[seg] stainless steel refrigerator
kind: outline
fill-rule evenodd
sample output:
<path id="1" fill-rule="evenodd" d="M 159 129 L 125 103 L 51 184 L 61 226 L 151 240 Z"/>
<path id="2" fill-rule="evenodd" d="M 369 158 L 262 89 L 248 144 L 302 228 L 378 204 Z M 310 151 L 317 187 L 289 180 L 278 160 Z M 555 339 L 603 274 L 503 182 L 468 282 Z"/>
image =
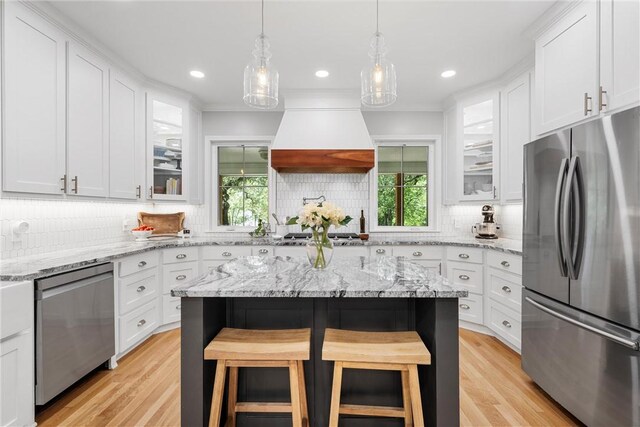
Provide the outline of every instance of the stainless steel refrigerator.
<path id="1" fill-rule="evenodd" d="M 589 426 L 640 426 L 640 136 L 640 106 L 569 129 L 527 144 L 524 149 L 525 183 L 524 196 L 523 265 L 522 366 L 529 376 L 551 396 L 580 420 Z"/>

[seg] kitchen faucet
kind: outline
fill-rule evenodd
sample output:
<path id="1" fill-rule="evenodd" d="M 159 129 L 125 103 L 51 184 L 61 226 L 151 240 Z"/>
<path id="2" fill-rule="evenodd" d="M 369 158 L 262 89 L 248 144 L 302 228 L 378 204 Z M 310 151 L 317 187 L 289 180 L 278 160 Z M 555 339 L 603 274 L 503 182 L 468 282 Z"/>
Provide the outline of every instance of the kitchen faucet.
<path id="1" fill-rule="evenodd" d="M 320 196 L 315 198 L 311 198 L 303 197 L 303 205 L 309 204 L 307 203 L 310 201 L 319 201 L 319 203 L 327 201 L 324 195 L 322 195 Z"/>

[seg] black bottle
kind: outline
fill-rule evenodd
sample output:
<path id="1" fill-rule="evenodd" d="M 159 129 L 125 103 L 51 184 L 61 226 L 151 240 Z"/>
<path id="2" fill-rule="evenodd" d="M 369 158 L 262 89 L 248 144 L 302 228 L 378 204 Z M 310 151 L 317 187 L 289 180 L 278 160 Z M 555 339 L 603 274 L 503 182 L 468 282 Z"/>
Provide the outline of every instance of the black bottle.
<path id="1" fill-rule="evenodd" d="M 360 233 L 363 234 L 365 233 L 365 221 L 364 212 L 365 211 L 361 210 L 360 223 Z"/>

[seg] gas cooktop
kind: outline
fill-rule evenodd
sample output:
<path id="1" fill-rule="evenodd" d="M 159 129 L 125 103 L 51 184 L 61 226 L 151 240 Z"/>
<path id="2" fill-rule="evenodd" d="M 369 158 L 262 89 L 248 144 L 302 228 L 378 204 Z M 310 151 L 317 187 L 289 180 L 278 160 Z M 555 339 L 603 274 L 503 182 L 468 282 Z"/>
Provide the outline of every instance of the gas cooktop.
<path id="1" fill-rule="evenodd" d="M 359 239 L 358 234 L 354 233 L 328 233 L 328 237 L 331 239 L 339 239 L 350 240 Z M 289 233 L 284 236 L 284 239 L 295 240 L 302 239 L 302 240 L 311 238 L 311 233 Z"/>

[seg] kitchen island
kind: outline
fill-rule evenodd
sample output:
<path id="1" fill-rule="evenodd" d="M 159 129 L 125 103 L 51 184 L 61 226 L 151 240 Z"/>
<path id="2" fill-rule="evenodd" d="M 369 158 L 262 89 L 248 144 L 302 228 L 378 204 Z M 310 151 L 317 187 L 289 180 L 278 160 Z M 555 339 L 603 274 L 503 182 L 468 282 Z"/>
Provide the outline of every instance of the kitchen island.
<path id="1" fill-rule="evenodd" d="M 266 329 L 312 328 L 311 360 L 304 363 L 311 426 L 328 426 L 333 363 L 322 361 L 321 352 L 325 328 L 334 328 L 375 331 L 417 330 L 432 355 L 432 365 L 419 367 L 419 373 L 426 424 L 434 425 L 459 425 L 458 297 L 465 297 L 468 292 L 453 289 L 443 277 L 402 257 L 354 257 L 334 260 L 326 270 L 312 270 L 304 258 L 277 257 L 243 257 L 211 270 L 207 275 L 173 289 L 172 294 L 182 298 L 181 387 L 181 420 L 183 426 L 207 426 L 216 362 L 203 360 L 203 349 L 223 327 Z M 400 377 L 397 373 L 381 371 L 345 371 L 343 386 L 343 401 L 348 403 L 402 406 Z M 290 401 L 288 374 L 284 369 L 241 369 L 239 381 L 239 401 Z M 239 414 L 238 426 L 287 426 L 291 419 L 285 414 Z M 341 426 L 362 426 L 371 421 L 362 418 L 342 416 Z M 401 419 L 376 419 L 376 426 L 401 426 Z"/>

